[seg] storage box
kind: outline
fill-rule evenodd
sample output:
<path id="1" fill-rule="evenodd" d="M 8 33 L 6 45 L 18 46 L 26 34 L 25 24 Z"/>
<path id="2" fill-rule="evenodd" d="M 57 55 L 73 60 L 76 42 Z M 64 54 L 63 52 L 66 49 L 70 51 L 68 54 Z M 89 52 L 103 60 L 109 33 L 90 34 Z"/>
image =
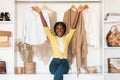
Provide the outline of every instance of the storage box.
<path id="1" fill-rule="evenodd" d="M 120 63 L 120 58 L 108 58 L 108 72 L 111 73 L 120 73 L 120 67 L 119 69 L 120 65 L 119 67 Z"/>
<path id="2" fill-rule="evenodd" d="M 0 42 L 8 42 L 9 41 L 9 37 L 7 36 L 0 36 Z"/>
<path id="3" fill-rule="evenodd" d="M 22 67 L 16 67 L 15 69 L 15 73 L 18 74 L 23 74 L 24 72 L 24 68 Z"/>
<path id="4" fill-rule="evenodd" d="M 0 31 L 0 47 L 9 47 L 10 46 L 9 37 L 11 36 L 11 32 L 9 31 Z"/>
<path id="5" fill-rule="evenodd" d="M 9 31 L 0 31 L 0 36 L 9 36 L 10 37 L 11 36 L 11 32 Z"/>
<path id="6" fill-rule="evenodd" d="M 0 47 L 9 47 L 10 45 L 10 43 L 8 42 L 0 42 Z"/>
<path id="7" fill-rule="evenodd" d="M 24 62 L 24 73 L 27 74 L 35 74 L 36 72 L 36 63 L 34 62 Z"/>

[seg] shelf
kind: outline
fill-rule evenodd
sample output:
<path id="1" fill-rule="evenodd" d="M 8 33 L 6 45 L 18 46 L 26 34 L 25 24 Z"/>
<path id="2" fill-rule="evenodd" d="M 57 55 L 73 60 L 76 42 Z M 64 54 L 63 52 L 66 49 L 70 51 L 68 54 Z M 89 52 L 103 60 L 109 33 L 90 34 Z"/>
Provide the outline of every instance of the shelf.
<path id="1" fill-rule="evenodd" d="M 109 23 L 107 24 L 112 23 L 110 24 L 115 23 L 120 23 L 120 21 L 104 21 L 104 23 Z"/>
<path id="2" fill-rule="evenodd" d="M 15 22 L 11 21 L 0 21 L 0 24 L 13 24 Z"/>
<path id="3" fill-rule="evenodd" d="M 105 76 L 117 76 L 115 75 L 119 76 L 118 75 L 120 76 L 120 73 L 104 73 Z"/>
<path id="4" fill-rule="evenodd" d="M 14 75 L 13 73 L 8 73 L 4 74 L 0 74 L 0 76 L 3 76 Z"/>
<path id="5" fill-rule="evenodd" d="M 92 76 L 102 76 L 104 74 L 100 73 L 88 73 L 86 74 L 79 74 L 85 76 L 87 75 Z"/>
<path id="6" fill-rule="evenodd" d="M 22 77 L 22 75 L 26 76 L 29 75 L 27 76 L 34 75 L 32 76 L 36 75 L 34 76 L 38 75 L 42 75 L 40 76 L 45 75 L 50 75 L 48 76 L 52 75 L 51 76 L 53 75 L 49 73 L 43 73 L 45 72 L 41 73 L 31 74 L 13 74 L 16 75 L 21 75 Z M 98 76 L 102 76 L 104 74 L 100 73 L 94 73 L 88 74 L 89 73 L 85 74 L 79 74 L 85 76 L 87 75 L 92 76 L 93 75 L 94 77 L 94 75 Z M 67 73 L 69 74 L 64 74 L 65 76 L 70 75 L 77 75 L 77 73 Z"/>
<path id="7" fill-rule="evenodd" d="M 90 1 L 94 1 L 92 2 L 97 1 L 102 1 L 100 0 L 51 0 L 54 1 L 83 1 L 85 2 Z M 18 1 L 51 1 L 49 0 L 15 0 Z"/>
<path id="8" fill-rule="evenodd" d="M 120 47 L 103 47 L 106 49 L 120 49 Z"/>
<path id="9" fill-rule="evenodd" d="M 14 48 L 10 47 L 0 47 L 0 51 L 5 51 L 8 50 L 6 51 L 11 50 Z"/>

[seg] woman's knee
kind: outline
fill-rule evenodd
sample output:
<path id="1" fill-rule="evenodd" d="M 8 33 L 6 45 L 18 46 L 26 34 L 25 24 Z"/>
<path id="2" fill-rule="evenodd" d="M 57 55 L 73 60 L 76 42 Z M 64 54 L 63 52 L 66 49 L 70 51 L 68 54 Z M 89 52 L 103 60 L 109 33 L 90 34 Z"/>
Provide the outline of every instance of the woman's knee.
<path id="1" fill-rule="evenodd" d="M 53 58 L 49 66 L 49 69 L 52 74 L 56 74 L 55 73 L 57 69 L 59 64 L 59 60 L 57 58 Z"/>

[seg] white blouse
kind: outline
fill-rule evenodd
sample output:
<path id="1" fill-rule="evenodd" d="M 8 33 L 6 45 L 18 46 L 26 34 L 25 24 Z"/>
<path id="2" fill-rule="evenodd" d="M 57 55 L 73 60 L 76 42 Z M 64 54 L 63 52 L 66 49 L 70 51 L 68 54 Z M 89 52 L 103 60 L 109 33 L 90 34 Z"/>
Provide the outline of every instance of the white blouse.
<path id="1" fill-rule="evenodd" d="M 59 48 L 61 52 L 64 52 L 64 48 L 63 39 L 62 37 L 57 37 L 59 45 Z"/>
<path id="2" fill-rule="evenodd" d="M 97 32 L 96 34 L 96 30 L 95 32 L 97 26 L 95 25 L 96 23 L 95 14 L 92 10 L 88 9 L 86 9 L 82 12 L 83 14 L 83 16 L 85 25 L 87 40 L 87 44 L 91 46 L 95 46 L 93 47 L 98 48 L 99 46 L 99 40 L 97 38 L 98 34 L 96 37 Z"/>
<path id="3" fill-rule="evenodd" d="M 32 8 L 28 9 L 25 13 L 23 18 L 22 29 L 21 33 L 22 35 L 21 36 L 23 37 L 20 37 L 23 41 L 29 44 L 34 45 L 39 45 L 44 43 L 47 39 L 47 37 L 43 29 L 43 25 L 41 21 L 40 17 L 38 13 L 32 10 Z M 48 26 L 50 26 L 49 18 L 48 13 L 46 10 L 42 10 L 43 15 L 45 18 L 47 22 Z"/>

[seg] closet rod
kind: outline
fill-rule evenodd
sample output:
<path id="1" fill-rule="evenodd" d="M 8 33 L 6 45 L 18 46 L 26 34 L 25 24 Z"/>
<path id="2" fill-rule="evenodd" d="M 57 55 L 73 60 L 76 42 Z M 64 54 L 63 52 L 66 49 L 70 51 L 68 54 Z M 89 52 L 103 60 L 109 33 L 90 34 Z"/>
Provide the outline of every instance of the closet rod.
<path id="1" fill-rule="evenodd" d="M 101 3 L 101 1 L 14 1 L 17 3 Z"/>

